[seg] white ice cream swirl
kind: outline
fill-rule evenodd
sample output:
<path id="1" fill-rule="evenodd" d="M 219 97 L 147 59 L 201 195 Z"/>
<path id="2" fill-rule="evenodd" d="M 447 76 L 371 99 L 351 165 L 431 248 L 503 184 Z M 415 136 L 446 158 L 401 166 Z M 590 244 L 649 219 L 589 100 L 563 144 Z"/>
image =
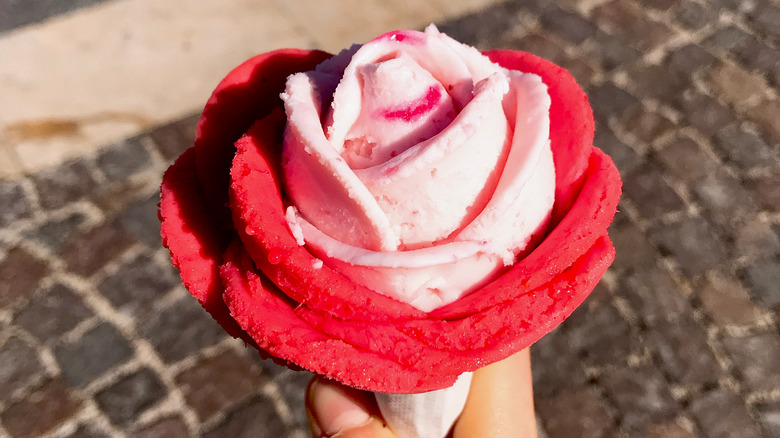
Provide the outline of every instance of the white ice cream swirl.
<path id="1" fill-rule="evenodd" d="M 519 254 L 536 244 L 535 238 L 544 232 L 554 200 L 555 176 L 549 141 L 549 95 L 539 76 L 505 69 L 491 62 L 476 49 L 460 44 L 431 26 L 425 32 L 395 31 L 339 54 L 311 71 L 290 76 L 283 97 L 288 120 L 284 143 L 283 162 L 286 192 L 292 204 L 286 217 L 296 237 L 329 266 L 346 272 L 356 282 L 425 311 L 446 305 L 490 280 Z"/>

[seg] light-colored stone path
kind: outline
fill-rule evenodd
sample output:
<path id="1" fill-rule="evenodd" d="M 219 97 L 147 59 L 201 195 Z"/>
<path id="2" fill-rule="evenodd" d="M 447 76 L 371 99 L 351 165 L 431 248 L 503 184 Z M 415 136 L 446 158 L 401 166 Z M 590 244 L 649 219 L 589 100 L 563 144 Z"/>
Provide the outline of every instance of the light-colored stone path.
<path id="1" fill-rule="evenodd" d="M 318 0 L 118 0 L 81 10 L 5 34 L 0 41 L 0 178 L 7 178 L 59 163 L 70 157 L 88 152 L 151 127 L 196 111 L 204 104 L 214 86 L 228 70 L 253 54 L 281 47 L 319 48 L 336 51 L 354 42 L 360 42 L 386 31 L 401 28 L 420 28 L 431 22 L 442 21 L 497 2 L 493 0 L 439 0 L 430 2 L 365 0 L 324 1 Z"/>

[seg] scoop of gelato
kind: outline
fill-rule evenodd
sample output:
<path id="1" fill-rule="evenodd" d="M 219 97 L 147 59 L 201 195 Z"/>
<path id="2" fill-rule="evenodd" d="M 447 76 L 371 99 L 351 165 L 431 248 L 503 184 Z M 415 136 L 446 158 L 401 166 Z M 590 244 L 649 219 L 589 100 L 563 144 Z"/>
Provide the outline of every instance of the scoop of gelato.
<path id="1" fill-rule="evenodd" d="M 555 173 L 549 139 L 549 96 L 540 76 L 503 68 L 469 46 L 458 43 L 431 26 L 424 32 L 394 31 L 331 58 L 312 71 L 290 76 L 283 99 L 288 117 L 283 156 L 285 188 L 295 208 L 289 215 L 291 227 L 302 232 L 303 241 L 328 265 L 366 287 L 426 311 L 448 304 L 485 283 L 514 261 L 516 256 L 536 243 L 545 230 L 554 201 Z"/>

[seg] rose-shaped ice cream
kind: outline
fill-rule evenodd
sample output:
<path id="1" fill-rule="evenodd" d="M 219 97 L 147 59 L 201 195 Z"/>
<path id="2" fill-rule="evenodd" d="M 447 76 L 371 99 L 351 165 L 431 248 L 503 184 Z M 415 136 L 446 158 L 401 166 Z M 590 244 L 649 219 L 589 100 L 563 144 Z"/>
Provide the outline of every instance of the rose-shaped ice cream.
<path id="1" fill-rule="evenodd" d="M 619 175 L 609 159 L 592 145 L 593 119 L 584 93 L 562 68 L 523 52 L 493 51 L 484 53 L 492 63 L 431 29 L 427 34 L 406 31 L 390 33 L 318 67 L 329 55 L 319 52 L 285 50 L 259 55 L 232 71 L 215 90 L 199 123 L 196 143 L 166 173 L 162 188 L 162 235 L 186 286 L 225 328 L 271 356 L 358 387 L 379 392 L 421 392 L 450 386 L 461 373 L 479 368 L 530 345 L 564 319 L 586 297 L 611 262 L 614 251 L 606 233 L 620 195 Z M 399 88 L 387 82 L 401 74 L 421 78 L 397 93 L 385 96 L 382 90 Z M 467 199 L 452 199 L 454 179 Z M 472 171 L 481 175 L 479 183 L 458 176 Z M 409 221 L 423 210 L 435 220 Z M 285 90 L 285 77 L 296 72 L 287 85 L 284 104 L 277 96 Z M 436 187 L 421 187 L 425 180 L 444 182 Z M 395 286 L 382 291 L 382 277 Z M 530 220 L 516 222 L 525 208 Z M 519 207 L 510 201 L 519 196 L 526 201 Z M 555 194 L 548 226 L 549 197 Z M 422 268 L 422 274 L 397 275 Z M 469 72 L 465 81 L 458 71 Z"/>
<path id="2" fill-rule="evenodd" d="M 284 187 L 293 207 L 287 212 L 292 228 L 326 264 L 368 288 L 427 311 L 448 304 L 482 284 L 502 268 L 512 264 L 514 258 L 544 231 L 554 201 L 555 177 L 549 138 L 549 95 L 539 76 L 502 68 L 471 47 L 460 44 L 431 27 L 425 32 L 401 31 L 387 34 L 322 63 L 316 70 L 290 76 L 283 97 L 288 120 L 283 151 Z"/>

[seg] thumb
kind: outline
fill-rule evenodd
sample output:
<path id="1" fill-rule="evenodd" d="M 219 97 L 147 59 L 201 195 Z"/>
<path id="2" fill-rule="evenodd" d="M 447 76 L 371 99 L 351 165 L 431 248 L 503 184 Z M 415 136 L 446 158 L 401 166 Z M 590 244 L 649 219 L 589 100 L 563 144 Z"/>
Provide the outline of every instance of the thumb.
<path id="1" fill-rule="evenodd" d="M 355 437 L 368 438 L 396 438 L 395 434 L 387 427 L 379 414 L 373 394 L 355 389 L 316 376 L 310 381 L 306 394 L 306 408 L 312 434 L 314 438 L 326 437 L 349 438 Z"/>

